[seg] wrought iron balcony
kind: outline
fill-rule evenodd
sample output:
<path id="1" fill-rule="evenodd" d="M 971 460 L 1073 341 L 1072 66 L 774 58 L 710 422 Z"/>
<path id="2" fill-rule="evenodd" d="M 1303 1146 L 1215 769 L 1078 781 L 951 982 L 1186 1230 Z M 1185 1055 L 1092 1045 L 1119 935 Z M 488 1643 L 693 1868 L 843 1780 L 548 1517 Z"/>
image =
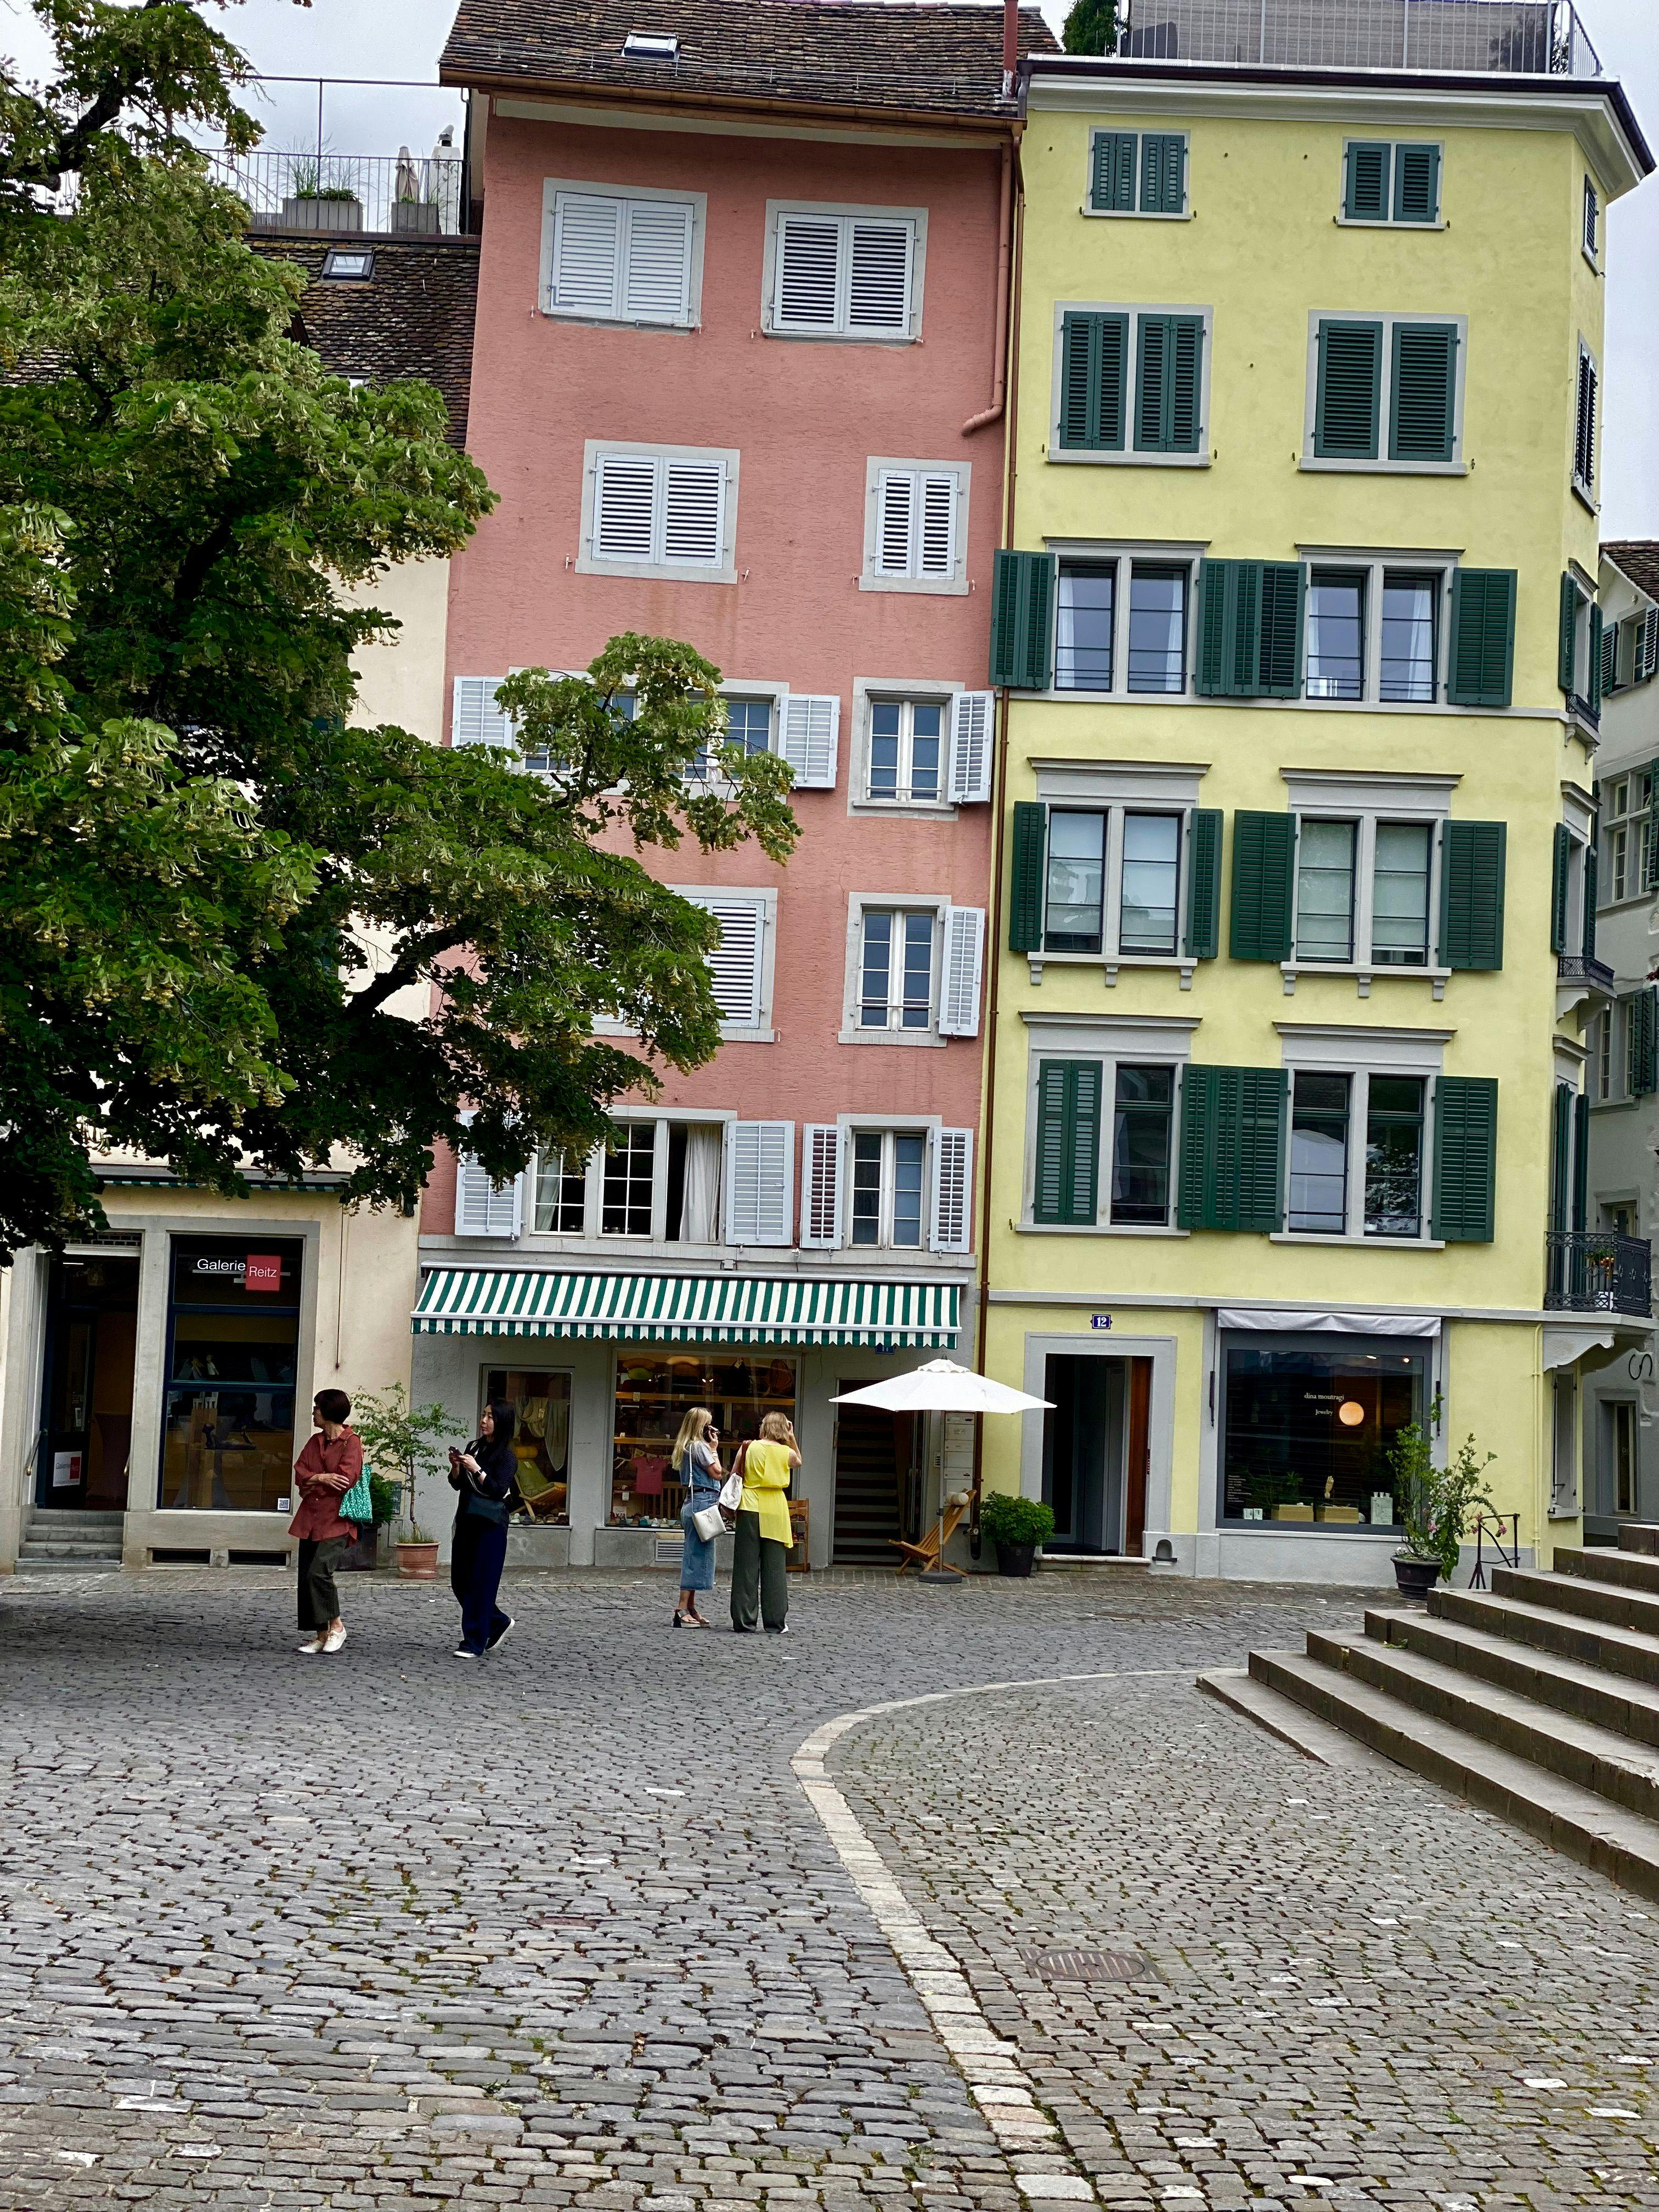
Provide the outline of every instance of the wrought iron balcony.
<path id="1" fill-rule="evenodd" d="M 1600 77 L 1603 68 L 1569 0 L 1134 0 L 1121 52 L 1127 57 L 1222 64 L 1404 70 L 1443 73 L 1497 73 Z"/>
<path id="2" fill-rule="evenodd" d="M 1615 974 L 1612 967 L 1593 956 L 1565 953 L 1558 957 L 1558 981 L 1562 983 L 1583 985 L 1610 997 L 1615 994 Z"/>
<path id="3" fill-rule="evenodd" d="M 1603 1231 L 1547 1231 L 1546 1239 L 1547 1280 L 1544 1302 L 1545 1309 L 1578 1312 L 1606 1312 L 1647 1317 L 1651 1312 L 1651 1247 L 1649 1241 Z"/>

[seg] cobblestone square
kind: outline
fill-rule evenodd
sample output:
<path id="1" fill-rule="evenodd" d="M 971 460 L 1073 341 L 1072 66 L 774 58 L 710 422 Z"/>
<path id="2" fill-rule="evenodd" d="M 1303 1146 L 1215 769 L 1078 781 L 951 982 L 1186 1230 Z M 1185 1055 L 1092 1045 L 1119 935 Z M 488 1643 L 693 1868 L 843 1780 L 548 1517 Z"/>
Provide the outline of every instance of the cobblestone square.
<path id="1" fill-rule="evenodd" d="M 1656 2206 L 1656 1915 L 1577 1865 L 1391 1766 L 1316 1765 L 1202 1696 L 1197 1670 L 1359 1620 L 1358 1594 L 1148 1579 L 1129 1570 L 941 1590 L 845 1575 L 793 1583 L 789 1639 L 671 1633 L 664 1578 L 592 1574 L 508 1582 L 517 1634 L 484 1665 L 458 1666 L 447 1591 L 362 1578 L 345 1585 L 351 1642 L 334 1662 L 297 1658 L 291 1587 L 270 1572 L 17 1578 L 0 1587 L 6 1797 L 0 1874 L 0 2206 L 23 2212 L 111 2202 L 151 2208 L 609 2207 L 711 2212 L 780 2207 L 1302 2207 Z M 1056 1980 L 1032 1961 L 1066 1948 L 1132 1954 L 1131 1980 Z M 883 1705 L 828 1745 L 820 1789 L 791 1759 L 825 1723 Z"/>

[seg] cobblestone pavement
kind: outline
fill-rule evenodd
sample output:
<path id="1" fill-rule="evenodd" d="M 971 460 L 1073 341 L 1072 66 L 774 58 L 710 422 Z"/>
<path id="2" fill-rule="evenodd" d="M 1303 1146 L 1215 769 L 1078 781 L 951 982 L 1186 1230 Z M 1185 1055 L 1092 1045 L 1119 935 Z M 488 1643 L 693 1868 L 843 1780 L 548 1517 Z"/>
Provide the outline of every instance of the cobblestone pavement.
<path id="1" fill-rule="evenodd" d="M 1658 1925 L 1624 1894 L 1405 1775 L 1307 1763 L 1197 1693 L 1192 1673 L 1359 1616 L 1354 1595 L 1149 1580 L 1123 1572 L 940 1591 L 848 1576 L 794 1584 L 788 1639 L 670 1633 L 665 1578 L 582 1575 L 510 1583 L 515 1637 L 483 1665 L 457 1664 L 447 1592 L 366 1579 L 344 1585 L 353 1639 L 337 1662 L 295 1657 L 291 1588 L 258 1571 L 0 1583 L 0 2208 L 21 2212 L 107 2203 L 204 2211 L 501 2205 L 759 2212 L 786 2207 L 1019 2212 L 1012 2172 L 790 1771 L 790 1754 L 827 1717 L 886 1699 L 1055 1674 L 1170 1668 L 1167 1676 L 960 1698 L 876 1718 L 842 1739 L 830 1765 L 914 1906 L 951 1948 L 1109 2203 L 1310 2206 L 1322 2198 L 1460 2212 L 1510 2204 L 1659 2204 L 1648 2074 L 1624 2059 L 1659 2057 L 1650 1978 Z M 1151 1969 L 1133 1984 L 1050 1984 L 1022 1954 L 1084 1942 L 1143 1953 Z"/>

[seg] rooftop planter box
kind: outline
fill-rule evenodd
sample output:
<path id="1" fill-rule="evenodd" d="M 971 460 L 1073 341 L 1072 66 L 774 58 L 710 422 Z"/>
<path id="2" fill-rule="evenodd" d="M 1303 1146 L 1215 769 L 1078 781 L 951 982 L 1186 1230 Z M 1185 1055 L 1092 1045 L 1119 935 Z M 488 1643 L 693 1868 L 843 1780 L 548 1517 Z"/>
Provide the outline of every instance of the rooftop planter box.
<path id="1" fill-rule="evenodd" d="M 363 228 L 363 206 L 355 193 L 344 191 L 332 192 L 325 191 L 313 193 L 302 192 L 285 198 L 282 203 L 281 224 L 285 228 L 323 232 L 358 232 Z"/>

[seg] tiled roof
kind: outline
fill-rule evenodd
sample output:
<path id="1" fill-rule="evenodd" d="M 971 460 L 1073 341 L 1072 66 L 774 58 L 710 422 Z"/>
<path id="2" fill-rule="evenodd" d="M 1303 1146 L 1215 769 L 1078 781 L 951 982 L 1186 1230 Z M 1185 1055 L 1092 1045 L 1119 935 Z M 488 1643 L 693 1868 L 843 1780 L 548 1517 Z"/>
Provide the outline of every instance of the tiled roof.
<path id="1" fill-rule="evenodd" d="M 297 311 L 304 340 L 332 371 L 374 380 L 418 378 L 437 386 L 449 410 L 451 440 L 465 445 L 478 267 L 477 239 L 297 239 L 252 234 L 248 241 L 258 252 L 296 264 L 310 279 Z M 373 247 L 373 275 L 367 280 L 325 278 L 320 272 L 330 248 Z"/>
<path id="2" fill-rule="evenodd" d="M 1015 112 L 1001 95 L 1003 9 L 992 0 L 462 0 L 439 69 L 443 82 L 624 92 L 666 100 L 788 103 L 817 107 L 991 117 Z M 1019 14 L 1020 53 L 1054 50 L 1054 40 L 1034 6 Z M 673 59 L 629 58 L 623 51 L 630 33 L 678 39 Z"/>
<path id="3" fill-rule="evenodd" d="M 1601 550 L 1637 588 L 1659 605 L 1659 541 L 1609 541 L 1602 544 Z"/>

